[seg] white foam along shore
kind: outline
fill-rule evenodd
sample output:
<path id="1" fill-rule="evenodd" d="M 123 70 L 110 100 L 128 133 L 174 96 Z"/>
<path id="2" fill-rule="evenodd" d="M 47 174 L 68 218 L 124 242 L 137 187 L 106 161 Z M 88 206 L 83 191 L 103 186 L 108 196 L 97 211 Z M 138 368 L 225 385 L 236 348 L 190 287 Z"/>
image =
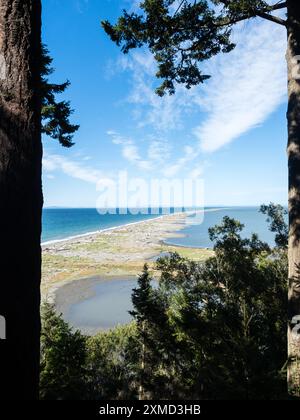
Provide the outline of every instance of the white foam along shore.
<path id="1" fill-rule="evenodd" d="M 40 245 L 44 246 L 53 245 L 60 243 L 62 243 L 78 239 L 85 238 L 90 236 L 99 235 L 99 234 L 112 231 L 117 230 L 131 226 L 138 225 L 147 222 L 161 219 L 166 215 L 161 215 L 163 216 L 155 217 L 139 221 L 116 226 L 96 231 L 89 232 L 72 236 L 61 239 L 60 239 L 44 242 Z M 175 215 L 175 213 L 171 215 Z M 177 215 L 179 214 L 181 213 L 177 213 Z"/>
<path id="2" fill-rule="evenodd" d="M 215 211 L 223 210 L 223 208 L 210 208 L 212 209 L 191 210 L 184 212 L 180 212 L 165 214 L 151 218 L 116 226 L 108 228 L 76 235 L 60 239 L 51 240 L 51 241 L 42 242 L 42 247 L 45 247 L 78 239 L 83 239 L 91 236 L 98 235 L 102 233 L 109 232 L 132 226 L 137 225 L 143 224 L 151 221 L 160 220 L 166 217 L 182 215 L 190 216 L 192 214 Z"/>

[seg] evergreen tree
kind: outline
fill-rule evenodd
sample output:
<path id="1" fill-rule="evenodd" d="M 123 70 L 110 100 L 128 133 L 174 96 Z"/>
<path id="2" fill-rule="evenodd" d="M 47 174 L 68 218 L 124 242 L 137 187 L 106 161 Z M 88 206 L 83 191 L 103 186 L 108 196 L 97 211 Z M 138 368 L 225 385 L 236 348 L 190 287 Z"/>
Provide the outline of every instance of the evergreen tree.
<path id="1" fill-rule="evenodd" d="M 201 265 L 185 260 L 177 255 L 173 255 L 158 262 L 158 269 L 162 271 L 160 283 L 165 291 L 168 304 L 168 319 L 172 329 L 172 334 L 176 339 L 175 345 L 180 353 L 181 366 L 177 366 L 176 374 L 180 377 L 181 389 L 177 387 L 175 379 L 172 385 L 186 397 L 216 399 L 276 399 L 285 397 L 285 383 L 282 373 L 287 358 L 285 329 L 287 317 L 286 283 L 287 267 L 286 253 L 273 252 L 254 235 L 249 239 L 241 238 L 242 224 L 225 217 L 223 223 L 210 230 L 211 239 L 215 242 L 215 256 Z"/>
<path id="2" fill-rule="evenodd" d="M 42 70 L 41 68 L 42 82 L 41 92 L 42 98 L 42 132 L 56 140 L 58 140 L 61 145 L 68 148 L 73 146 L 74 144 L 72 140 L 74 133 L 79 129 L 79 125 L 75 125 L 70 122 L 70 117 L 73 112 L 69 101 L 61 101 L 57 102 L 56 95 L 64 93 L 70 85 L 70 81 L 60 84 L 54 84 L 49 82 L 48 78 L 55 70 L 51 67 L 53 59 L 50 56 L 48 51 L 45 45 L 42 45 Z"/>
<path id="3" fill-rule="evenodd" d="M 87 350 L 85 337 L 82 336 L 78 330 L 74 332 L 62 318 L 56 314 L 54 306 L 46 303 L 42 308 L 41 358 L 40 397 L 44 400 L 81 400 L 87 398 L 86 379 L 86 366 Z"/>
<path id="4" fill-rule="evenodd" d="M 138 278 L 138 287 L 133 291 L 132 300 L 134 309 L 131 313 L 137 324 L 137 334 L 140 344 L 140 350 L 139 354 L 140 362 L 138 371 L 138 375 L 140 384 L 138 393 L 140 400 L 160 398 L 158 399 L 169 398 L 168 382 L 167 378 L 166 365 L 170 355 L 170 351 L 176 347 L 170 345 L 171 336 L 166 311 L 166 303 L 163 296 L 151 285 L 152 279 L 147 265 L 145 265 L 142 275 Z"/>
<path id="5" fill-rule="evenodd" d="M 267 222 L 270 223 L 270 231 L 276 234 L 275 237 L 275 242 L 278 248 L 287 249 L 288 245 L 288 227 L 285 221 L 285 217 L 288 212 L 280 205 L 276 205 L 272 203 L 268 205 L 262 205 L 260 209 L 261 213 L 267 215 Z"/>
<path id="6" fill-rule="evenodd" d="M 119 326 L 109 331 L 105 331 L 87 339 L 87 378 L 86 389 L 89 400 L 133 400 L 138 397 L 138 392 L 139 380 L 138 373 L 140 369 L 140 348 L 137 335 L 136 323 L 132 323 L 124 326 Z"/>
<path id="7" fill-rule="evenodd" d="M 137 331 L 140 342 L 140 364 L 139 373 L 140 381 L 138 394 L 140 400 L 146 399 L 146 390 L 150 388 L 149 383 L 151 382 L 152 370 L 154 367 L 155 362 L 153 359 L 151 352 L 151 348 L 153 348 L 153 335 L 151 329 L 154 313 L 153 311 L 154 307 L 154 300 L 153 302 L 154 295 L 151 283 L 152 281 L 147 264 L 146 266 L 145 264 L 143 272 L 138 279 L 138 287 L 133 290 L 132 301 L 134 310 L 129 313 L 136 319 L 137 327 Z"/>

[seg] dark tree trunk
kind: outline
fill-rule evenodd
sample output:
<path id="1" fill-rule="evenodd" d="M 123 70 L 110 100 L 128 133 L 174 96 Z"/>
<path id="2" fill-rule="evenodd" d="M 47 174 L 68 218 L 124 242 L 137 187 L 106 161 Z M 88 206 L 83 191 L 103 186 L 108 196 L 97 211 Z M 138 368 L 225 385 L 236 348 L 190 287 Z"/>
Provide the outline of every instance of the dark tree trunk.
<path id="1" fill-rule="evenodd" d="M 300 397 L 300 331 L 298 331 L 297 323 L 300 322 L 300 216 L 300 5 L 298 1 L 292 0 L 288 0 L 288 49 L 287 53 L 288 69 L 288 151 L 289 173 L 289 221 L 290 225 L 289 236 L 289 310 L 288 319 L 289 323 L 288 330 L 289 353 L 288 380 L 289 390 L 292 395 Z"/>
<path id="2" fill-rule="evenodd" d="M 41 45 L 41 0 L 0 0 L 0 315 L 6 319 L 6 340 L 0 340 L 0 381 L 2 389 L 0 399 L 13 400 L 28 400 L 38 398 L 40 318 L 39 312 L 40 300 L 41 252 L 40 246 L 42 202 L 41 169 L 42 148 L 41 143 L 40 67 Z"/>

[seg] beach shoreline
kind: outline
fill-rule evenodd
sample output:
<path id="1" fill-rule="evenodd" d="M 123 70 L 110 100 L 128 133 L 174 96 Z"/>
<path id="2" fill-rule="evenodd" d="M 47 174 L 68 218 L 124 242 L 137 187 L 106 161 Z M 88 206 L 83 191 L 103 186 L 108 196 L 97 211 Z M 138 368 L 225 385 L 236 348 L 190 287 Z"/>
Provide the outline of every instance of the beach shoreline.
<path id="1" fill-rule="evenodd" d="M 204 209 L 191 211 L 191 210 L 184 212 L 169 213 L 138 221 L 129 223 L 122 225 L 118 225 L 107 228 L 97 230 L 79 234 L 75 235 L 68 236 L 64 238 L 60 238 L 42 242 L 41 244 L 42 248 L 60 243 L 62 243 L 96 235 L 115 230 L 128 227 L 137 225 L 153 221 L 162 219 L 167 216 L 174 216 L 183 215 L 187 217 L 193 214 L 204 214 L 207 212 L 213 212 L 223 210 L 227 210 L 231 208 L 210 208 L 208 209 Z M 187 227 L 189 224 L 187 222 Z"/>
<path id="2" fill-rule="evenodd" d="M 108 228 L 102 229 L 95 231 L 88 232 L 76 235 L 69 236 L 65 238 L 60 239 L 56 239 L 48 241 L 42 242 L 41 245 L 43 247 L 50 245 L 54 245 L 54 244 L 66 242 L 74 240 L 92 236 L 111 231 L 136 225 L 150 221 L 157 220 L 162 218 L 166 215 L 162 215 L 160 216 L 154 217 L 150 219 L 141 220 L 136 222 L 128 223 L 123 225 L 119 225 Z"/>
<path id="3" fill-rule="evenodd" d="M 58 290 L 67 284 L 75 282 L 71 292 L 76 294 L 76 281 L 79 289 L 86 279 L 94 277 L 102 277 L 109 280 L 115 277 L 125 277 L 136 276 L 142 271 L 144 263 L 148 263 L 151 269 L 155 269 L 155 258 L 164 253 L 177 252 L 182 256 L 200 261 L 205 259 L 212 255 L 213 251 L 205 248 L 194 248 L 174 246 L 164 242 L 170 238 L 182 237 L 182 230 L 189 225 L 187 218 L 196 211 L 190 211 L 185 213 L 177 213 L 169 215 L 161 215 L 155 218 L 140 221 L 67 238 L 48 242 L 42 244 L 43 258 L 42 283 L 42 300 L 54 302 Z M 219 209 L 208 209 L 204 211 L 216 211 Z"/>

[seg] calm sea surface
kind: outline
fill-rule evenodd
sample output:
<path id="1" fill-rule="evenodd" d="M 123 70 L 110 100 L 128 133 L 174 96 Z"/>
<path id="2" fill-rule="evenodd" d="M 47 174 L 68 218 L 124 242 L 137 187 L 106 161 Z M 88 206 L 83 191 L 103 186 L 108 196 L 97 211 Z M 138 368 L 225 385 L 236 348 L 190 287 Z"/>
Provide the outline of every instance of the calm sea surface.
<path id="1" fill-rule="evenodd" d="M 42 241 L 45 242 L 63 239 L 74 236 L 137 222 L 151 219 L 157 217 L 157 215 L 139 214 L 128 214 L 124 215 L 120 214 L 112 215 L 113 214 L 101 215 L 94 209 L 44 209 L 43 214 L 43 230 Z M 244 235 L 248 236 L 252 233 L 258 233 L 261 239 L 273 244 L 273 235 L 268 231 L 268 227 L 265 220 L 265 216 L 259 213 L 258 208 L 253 208 L 239 207 L 205 212 L 204 220 L 202 224 L 193 224 L 187 227 L 183 232 L 186 236 L 184 238 L 169 240 L 168 242 L 176 245 L 198 247 L 211 247 L 212 245 L 208 237 L 208 228 L 221 222 L 223 217 L 227 215 L 240 221 L 245 224 L 245 228 Z M 193 216 L 189 219 L 193 223 Z"/>
<path id="2" fill-rule="evenodd" d="M 42 242 L 46 242 L 55 240 L 59 240 L 74 236 L 120 226 L 153 218 L 158 216 L 140 214 L 134 215 L 130 214 L 122 215 L 118 214 L 114 215 L 112 214 L 100 215 L 96 209 L 44 209 L 43 214 L 43 227 Z"/>
<path id="3" fill-rule="evenodd" d="M 253 207 L 241 207 L 239 208 L 231 208 L 205 212 L 204 219 L 202 224 L 192 224 L 182 231 L 181 232 L 186 236 L 182 238 L 170 239 L 166 242 L 170 244 L 191 247 L 201 247 L 208 248 L 213 247 L 208 235 L 208 229 L 211 227 L 221 223 L 223 218 L 227 216 L 238 220 L 245 225 L 242 235 L 244 237 L 248 237 L 253 233 L 257 233 L 260 239 L 268 243 L 272 246 L 274 245 L 274 234 L 269 231 L 266 221 L 266 216 L 259 212 L 259 208 Z M 193 217 L 190 217 L 191 222 L 193 222 Z"/>

